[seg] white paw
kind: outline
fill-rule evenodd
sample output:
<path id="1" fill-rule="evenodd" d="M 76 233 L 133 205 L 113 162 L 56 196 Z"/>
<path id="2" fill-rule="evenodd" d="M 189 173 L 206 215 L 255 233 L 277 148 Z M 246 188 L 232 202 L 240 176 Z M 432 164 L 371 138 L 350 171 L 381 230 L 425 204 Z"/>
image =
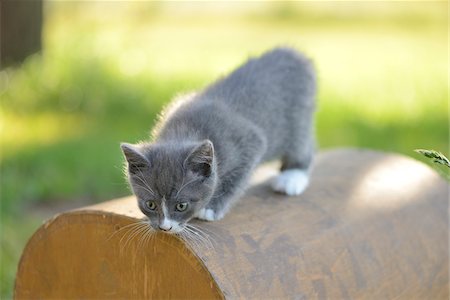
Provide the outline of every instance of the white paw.
<path id="1" fill-rule="evenodd" d="M 214 221 L 220 219 L 218 218 L 217 218 L 213 210 L 212 209 L 202 208 L 196 215 L 197 218 L 202 220 L 209 221 Z"/>
<path id="2" fill-rule="evenodd" d="M 305 190 L 309 183 L 309 178 L 307 172 L 303 170 L 297 169 L 291 169 L 282 172 L 278 176 L 274 178 L 272 183 L 272 187 L 274 191 L 284 193 L 290 196 L 299 195 Z"/>

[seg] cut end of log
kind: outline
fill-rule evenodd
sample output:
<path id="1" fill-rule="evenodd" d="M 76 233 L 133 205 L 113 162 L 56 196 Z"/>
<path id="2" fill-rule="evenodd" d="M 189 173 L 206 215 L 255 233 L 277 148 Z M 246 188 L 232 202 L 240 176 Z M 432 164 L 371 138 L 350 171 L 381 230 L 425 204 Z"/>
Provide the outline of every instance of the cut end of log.
<path id="1" fill-rule="evenodd" d="M 150 235 L 148 226 L 131 218 L 109 213 L 78 211 L 60 215 L 45 225 L 32 237 L 22 258 L 18 278 L 17 276 L 15 299 L 44 298 L 83 298 L 96 299 L 103 298 L 137 299 L 184 298 L 199 299 L 223 298 L 220 290 L 202 262 L 184 242 L 175 236 L 157 232 Z"/>

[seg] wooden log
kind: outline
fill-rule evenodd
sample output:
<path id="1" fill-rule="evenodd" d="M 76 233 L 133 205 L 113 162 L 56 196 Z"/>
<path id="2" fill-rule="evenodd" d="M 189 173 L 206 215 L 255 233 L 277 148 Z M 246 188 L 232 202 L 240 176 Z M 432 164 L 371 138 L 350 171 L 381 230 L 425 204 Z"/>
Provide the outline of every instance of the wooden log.
<path id="1" fill-rule="evenodd" d="M 186 298 L 233 298 L 358 299 L 449 299 L 448 256 L 448 184 L 424 164 L 402 156 L 361 150 L 335 150 L 319 154 L 312 175 L 311 185 L 303 195 L 295 198 L 273 193 L 265 182 L 253 185 L 237 205 L 223 220 L 216 222 L 193 222 L 212 240 L 212 247 L 207 242 L 187 243 L 175 236 L 161 233 L 150 236 L 137 227 L 126 227 L 142 218 L 133 197 L 116 200 L 60 214 L 48 221 L 32 236 L 23 253 L 18 270 L 15 288 L 15 299 L 39 298 L 46 299 L 96 298 L 101 299 Z M 256 181 L 260 182 L 275 172 L 275 168 L 258 170 Z"/>

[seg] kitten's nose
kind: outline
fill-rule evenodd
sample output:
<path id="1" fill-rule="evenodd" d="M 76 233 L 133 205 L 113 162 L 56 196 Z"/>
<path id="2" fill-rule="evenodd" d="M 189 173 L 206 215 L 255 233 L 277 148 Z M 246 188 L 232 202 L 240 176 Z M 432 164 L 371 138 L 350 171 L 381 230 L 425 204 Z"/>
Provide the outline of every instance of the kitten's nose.
<path id="1" fill-rule="evenodd" d="M 172 229 L 172 225 L 173 225 L 172 221 L 166 218 L 165 217 L 159 225 L 159 229 L 165 231 L 170 231 Z"/>
<path id="2" fill-rule="evenodd" d="M 159 224 L 159 229 L 165 231 L 170 231 L 172 228 L 172 226 L 169 227 L 169 226 L 165 224 L 161 224 L 160 226 Z"/>

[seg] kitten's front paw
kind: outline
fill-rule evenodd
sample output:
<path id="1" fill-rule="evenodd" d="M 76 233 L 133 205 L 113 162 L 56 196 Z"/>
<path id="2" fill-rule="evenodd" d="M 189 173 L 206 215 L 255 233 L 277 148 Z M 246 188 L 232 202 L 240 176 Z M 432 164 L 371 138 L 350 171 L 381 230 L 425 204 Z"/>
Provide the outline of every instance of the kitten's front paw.
<path id="1" fill-rule="evenodd" d="M 217 214 L 213 209 L 207 208 L 203 208 L 196 214 L 196 218 L 207 221 L 214 221 L 219 220 L 223 218 L 223 214 Z"/>
<path id="2" fill-rule="evenodd" d="M 305 190 L 309 183 L 309 178 L 307 172 L 303 170 L 297 169 L 292 169 L 284 171 L 275 178 L 272 183 L 272 187 L 274 191 L 284 193 L 290 196 L 299 195 Z"/>

